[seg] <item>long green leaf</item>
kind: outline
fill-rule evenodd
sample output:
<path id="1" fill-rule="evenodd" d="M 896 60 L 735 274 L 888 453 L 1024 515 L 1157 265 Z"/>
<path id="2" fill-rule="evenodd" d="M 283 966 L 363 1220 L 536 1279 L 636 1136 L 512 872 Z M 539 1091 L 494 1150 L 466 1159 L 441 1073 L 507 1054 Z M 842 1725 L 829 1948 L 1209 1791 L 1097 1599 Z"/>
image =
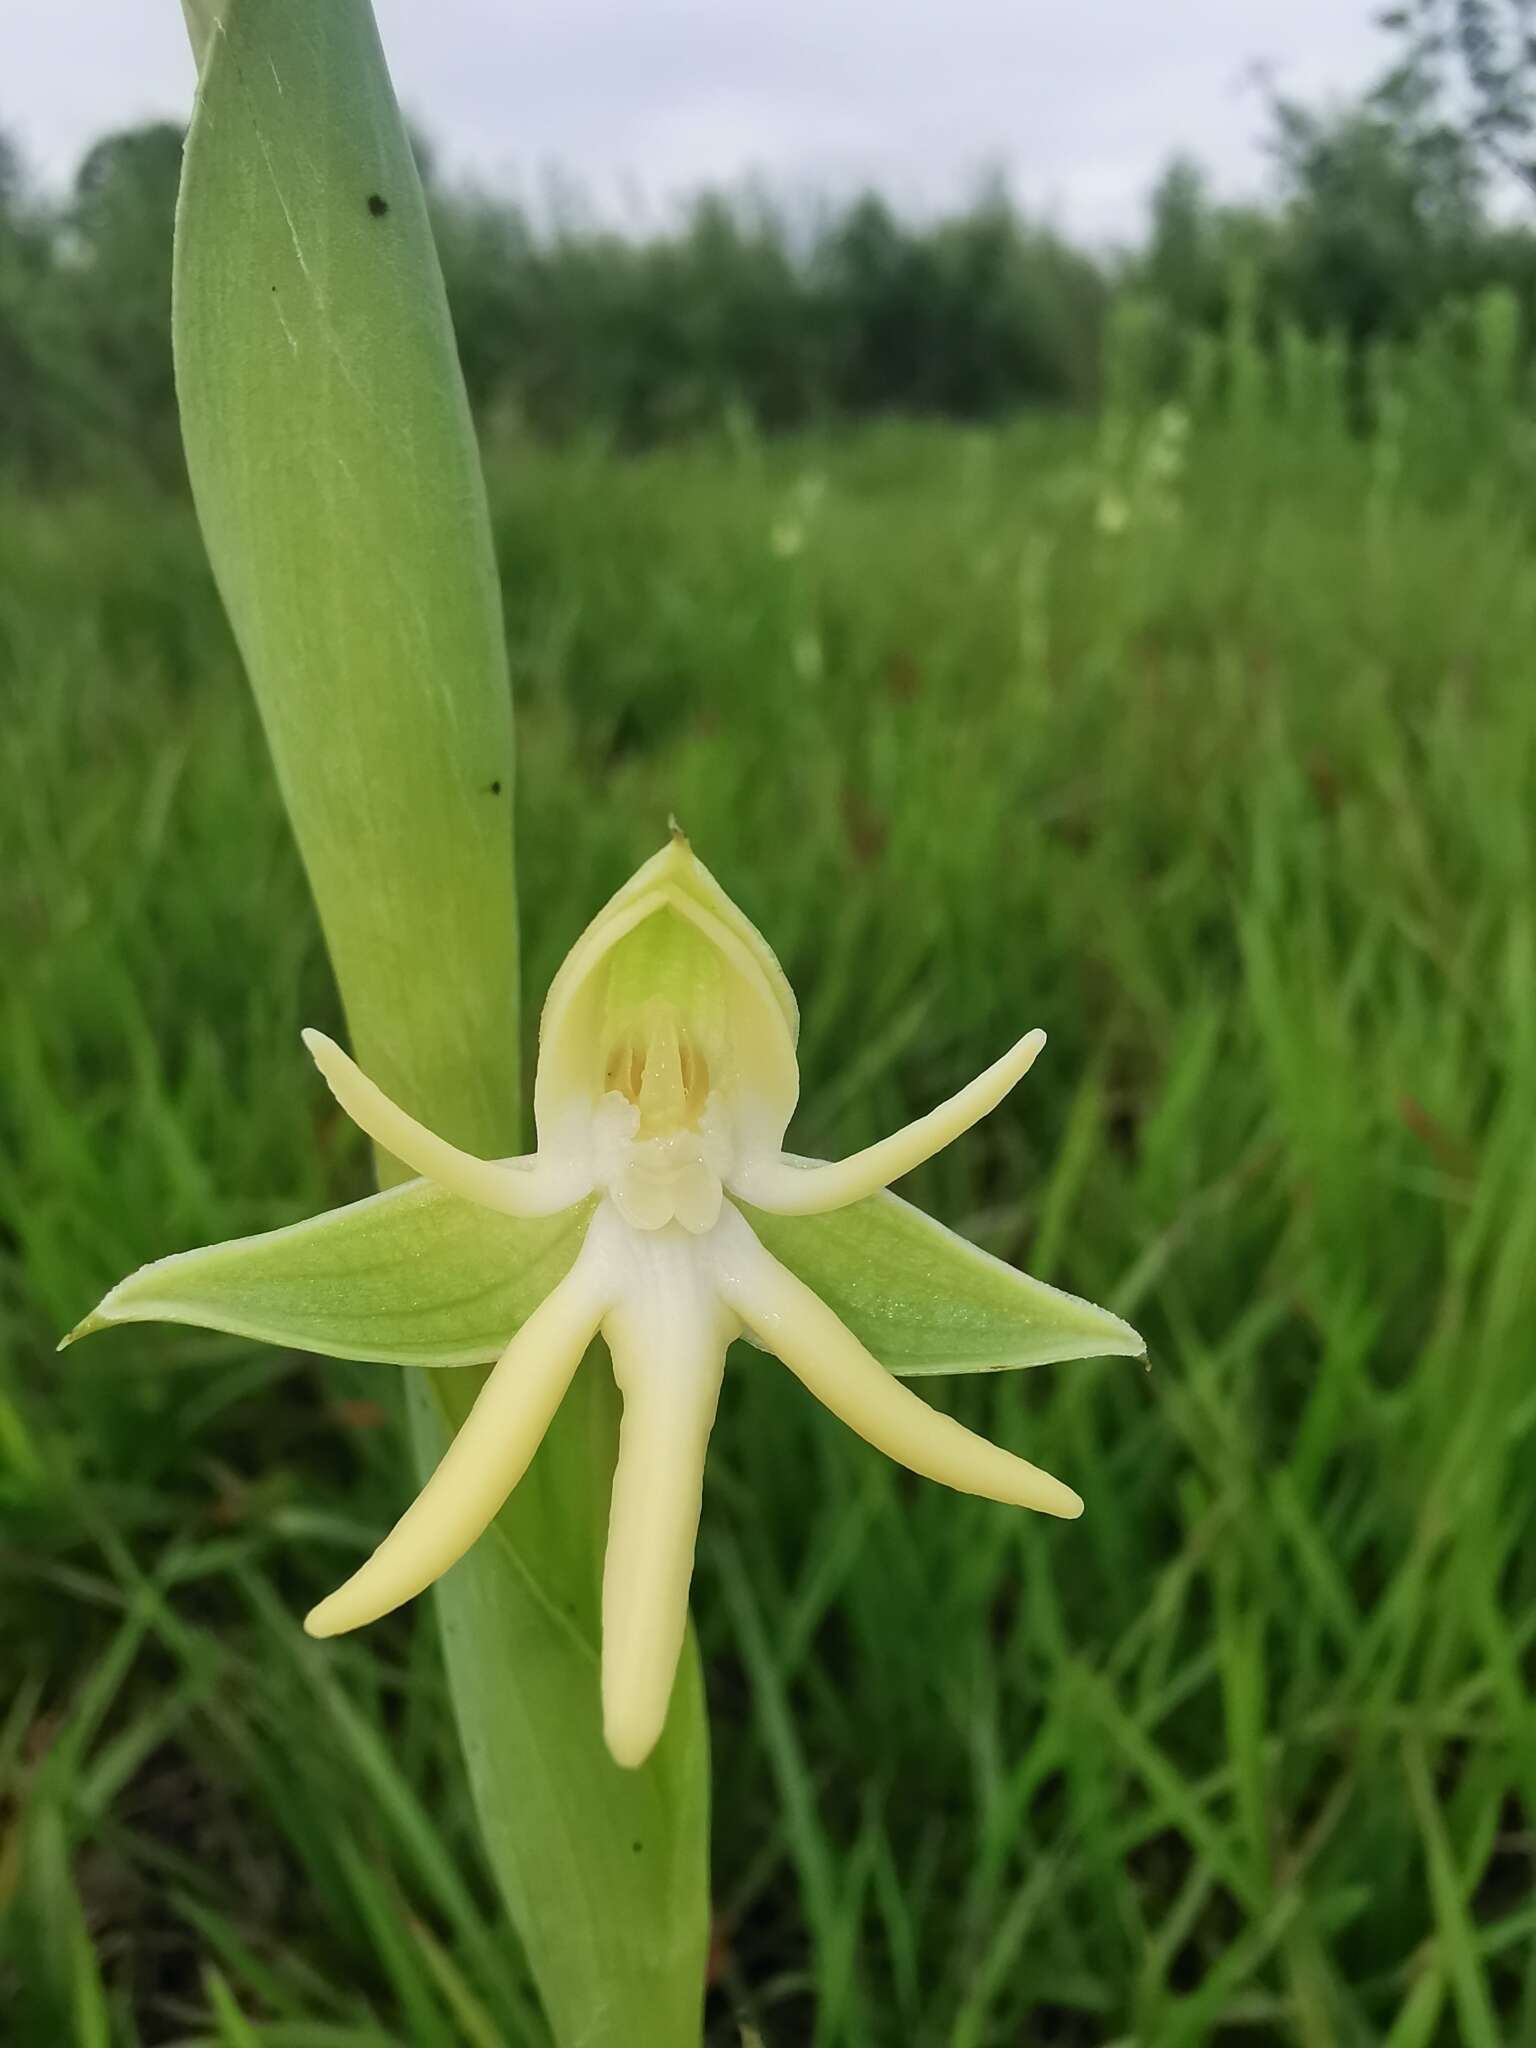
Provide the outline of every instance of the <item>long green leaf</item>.
<path id="1" fill-rule="evenodd" d="M 481 480 L 422 194 L 366 0 L 191 0 L 187 15 L 202 68 L 178 214 L 174 317 L 178 385 L 193 492 L 216 576 L 255 690 L 362 1064 L 397 1101 L 456 1142 L 493 1157 L 518 1149 L 516 931 L 511 846 L 511 723 L 502 628 Z M 692 1653 L 661 1745 L 642 1771 L 622 1773 L 602 1748 L 595 1663 L 600 1549 L 617 1425 L 611 1376 L 585 1369 L 504 1515 L 436 1595 L 457 1714 L 484 1835 L 559 2041 L 589 2048 L 683 2048 L 698 2040 L 707 1921 L 707 1738 Z M 482 1381 L 473 1368 L 409 1378 L 408 1404 L 419 1465 L 433 1465 Z"/>
<path id="2" fill-rule="evenodd" d="M 365 0 L 229 0 L 210 29 L 178 207 L 174 313 L 178 397 L 193 493 L 215 575 L 257 695 L 289 813 L 312 880 L 360 1061 L 390 1094 L 432 1091 L 439 1129 L 467 1144 L 493 1130 L 510 1150 L 516 1131 L 516 909 L 511 858 L 512 725 L 498 593 L 479 470 L 423 197 Z"/>

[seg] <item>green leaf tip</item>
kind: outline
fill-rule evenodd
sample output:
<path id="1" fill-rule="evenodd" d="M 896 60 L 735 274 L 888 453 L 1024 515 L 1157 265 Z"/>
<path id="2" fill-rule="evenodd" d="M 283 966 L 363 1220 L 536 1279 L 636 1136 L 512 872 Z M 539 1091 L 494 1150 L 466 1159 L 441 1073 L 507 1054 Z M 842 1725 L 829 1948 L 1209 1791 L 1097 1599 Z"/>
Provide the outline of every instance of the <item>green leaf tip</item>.
<path id="1" fill-rule="evenodd" d="M 62 1353 L 81 1339 L 110 1326 L 112 1318 L 102 1313 L 103 1303 L 74 1325 L 56 1344 L 55 1355 Z"/>

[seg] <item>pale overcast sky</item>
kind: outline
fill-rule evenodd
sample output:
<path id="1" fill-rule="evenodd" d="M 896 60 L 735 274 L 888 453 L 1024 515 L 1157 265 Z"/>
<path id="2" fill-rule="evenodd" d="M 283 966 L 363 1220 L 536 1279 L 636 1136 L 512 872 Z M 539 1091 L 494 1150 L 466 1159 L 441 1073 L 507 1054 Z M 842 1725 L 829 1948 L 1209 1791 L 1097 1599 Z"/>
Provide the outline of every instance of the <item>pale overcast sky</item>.
<path id="1" fill-rule="evenodd" d="M 1134 233 L 1149 183 L 1175 148 L 1193 150 L 1233 195 L 1263 185 L 1262 110 L 1250 69 L 1262 61 L 1285 91 L 1310 100 L 1356 89 L 1382 70 L 1387 48 L 1373 21 L 1380 0 L 648 0 L 375 0 L 401 101 L 436 143 L 446 170 L 536 194 L 558 167 L 606 213 L 657 216 L 680 192 L 755 175 L 786 193 L 839 192 L 868 179 L 910 205 L 942 205 L 972 189 L 984 170 L 1000 167 L 1023 202 L 1094 240 Z M 32 172 L 59 186 L 97 134 L 154 116 L 185 118 L 194 84 L 176 0 L 4 0 L 0 10 L 0 127 L 18 139 Z"/>

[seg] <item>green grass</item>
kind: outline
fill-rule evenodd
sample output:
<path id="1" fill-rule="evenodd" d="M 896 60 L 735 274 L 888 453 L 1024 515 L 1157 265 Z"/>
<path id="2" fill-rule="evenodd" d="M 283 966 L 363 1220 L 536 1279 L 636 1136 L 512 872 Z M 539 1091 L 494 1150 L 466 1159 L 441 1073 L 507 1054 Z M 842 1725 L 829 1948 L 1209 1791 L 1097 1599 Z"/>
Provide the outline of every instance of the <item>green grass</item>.
<path id="1" fill-rule="evenodd" d="M 595 450 L 494 465 L 521 724 L 520 838 L 530 990 L 674 813 L 783 956 L 805 1011 L 801 1150 L 852 1148 L 949 1090 L 1028 1024 L 1049 1029 L 1048 1053 L 1008 1106 L 905 1190 L 992 1249 L 1132 1317 L 1151 1341 L 1151 1373 L 1113 1360 L 925 1389 L 1080 1488 L 1088 1515 L 1060 1526 L 913 1483 L 852 1440 L 760 1355 L 735 1358 L 712 1454 L 696 1599 L 716 1740 L 717 2042 L 893 2048 L 1303 2043 L 1489 2048 L 1536 2038 L 1536 546 L 1528 495 L 1486 481 L 1420 492 L 1369 452 L 1287 434 L 1200 433 L 1181 476 L 1065 428 L 996 435 L 880 430 L 838 444 L 710 447 L 621 465 Z M 53 1340 L 137 1261 L 301 1215 L 365 1188 L 367 1162 L 298 1048 L 298 1025 L 339 1021 L 303 885 L 187 513 L 151 502 L 0 506 L 0 1505 L 0 1997 L 21 2042 L 493 2048 L 543 2039 L 476 1844 L 426 1604 L 335 1646 L 307 1642 L 297 1617 L 343 1577 L 407 1497 L 392 1368 L 342 1367 L 179 1330 L 120 1331 L 55 1360 Z M 1128 498 L 1126 530 L 1099 530 L 1106 483 Z"/>

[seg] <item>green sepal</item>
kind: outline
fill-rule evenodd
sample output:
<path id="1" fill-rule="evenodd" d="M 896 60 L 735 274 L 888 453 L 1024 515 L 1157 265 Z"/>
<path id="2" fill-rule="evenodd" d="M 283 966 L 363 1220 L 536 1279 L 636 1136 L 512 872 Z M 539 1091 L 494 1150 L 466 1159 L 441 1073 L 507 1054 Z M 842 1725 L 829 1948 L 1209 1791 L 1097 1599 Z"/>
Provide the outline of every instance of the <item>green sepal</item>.
<path id="1" fill-rule="evenodd" d="M 1030 1277 L 985 1252 L 894 1195 L 884 1191 L 830 1214 L 789 1217 L 738 1205 L 765 1247 L 829 1305 L 875 1357 L 896 1375 L 991 1372 L 1104 1355 L 1145 1356 L 1144 1340 L 1112 1312 Z"/>
<path id="2" fill-rule="evenodd" d="M 573 1264 L 595 1207 L 595 1196 L 547 1218 L 518 1219 L 474 1205 L 423 1180 L 414 1182 L 293 1225 L 156 1260 L 126 1278 L 64 1339 L 65 1344 L 114 1324 L 137 1321 L 182 1322 L 292 1349 L 404 1365 L 451 1367 L 489 1363 Z"/>

